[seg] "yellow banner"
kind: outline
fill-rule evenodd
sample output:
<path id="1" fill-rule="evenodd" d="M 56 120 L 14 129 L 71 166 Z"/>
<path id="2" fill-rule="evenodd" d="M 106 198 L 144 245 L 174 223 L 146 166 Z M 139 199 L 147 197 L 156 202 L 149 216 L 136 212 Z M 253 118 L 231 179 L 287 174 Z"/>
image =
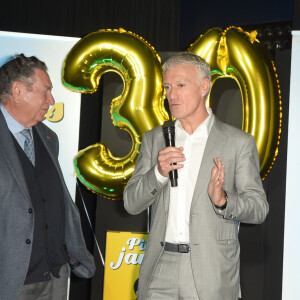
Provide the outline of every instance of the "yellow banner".
<path id="1" fill-rule="evenodd" d="M 117 232 L 107 231 L 107 233 L 105 263 L 104 286 L 103 300 L 133 300 L 137 299 L 137 288 L 140 266 L 143 259 L 146 247 L 146 241 L 148 238 L 148 234 L 144 233 L 121 232 Z"/>

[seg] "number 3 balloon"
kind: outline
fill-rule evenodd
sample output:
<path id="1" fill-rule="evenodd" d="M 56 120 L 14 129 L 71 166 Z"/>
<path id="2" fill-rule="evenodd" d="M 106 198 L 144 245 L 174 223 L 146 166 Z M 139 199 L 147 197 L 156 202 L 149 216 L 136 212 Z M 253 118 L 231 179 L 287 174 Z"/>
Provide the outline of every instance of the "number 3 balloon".
<path id="1" fill-rule="evenodd" d="M 115 126 L 128 132 L 132 139 L 132 149 L 126 157 L 114 157 L 105 145 L 98 143 L 80 151 L 74 159 L 75 172 L 81 182 L 94 192 L 111 199 L 121 199 L 124 188 L 134 169 L 138 156 L 143 133 L 163 123 L 168 117 L 163 105 L 164 97 L 162 82 L 162 76 L 160 59 L 152 46 L 136 34 L 120 29 L 118 30 L 102 30 L 91 33 L 82 39 L 71 49 L 64 62 L 62 74 L 63 84 L 72 91 L 84 93 L 92 93 L 96 91 L 101 77 L 104 73 L 112 71 L 120 75 L 124 84 L 124 89 L 120 96 L 112 100 L 111 109 L 111 117 Z"/>

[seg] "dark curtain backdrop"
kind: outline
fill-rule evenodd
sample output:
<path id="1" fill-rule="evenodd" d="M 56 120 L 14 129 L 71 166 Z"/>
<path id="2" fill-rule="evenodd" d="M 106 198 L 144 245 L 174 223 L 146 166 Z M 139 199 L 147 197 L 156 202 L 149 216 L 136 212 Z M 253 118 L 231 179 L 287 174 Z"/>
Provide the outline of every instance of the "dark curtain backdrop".
<path id="1" fill-rule="evenodd" d="M 96 30 L 121 27 L 141 36 L 154 46 L 157 52 L 170 51 L 183 51 L 200 34 L 213 27 L 219 26 L 225 29 L 229 25 L 239 26 L 264 23 L 293 22 L 293 29 L 300 29 L 300 0 L 269 0 L 265 1 L 253 0 L 246 0 L 242 2 L 217 0 L 204 2 L 188 0 L 105 0 L 54 0 L 50 1 L 36 0 L 12 0 L 1 2 L 0 19 L 0 30 L 29 33 L 81 37 Z M 270 213 L 265 223 L 261 225 L 241 225 L 240 233 L 241 249 L 241 282 L 244 300 L 281 300 L 282 261 L 283 247 L 286 155 L 290 62 L 290 50 L 276 49 L 274 57 L 281 86 L 283 106 L 283 121 L 282 134 L 278 157 L 271 173 L 264 182 L 270 205 Z M 124 209 L 122 201 L 111 201 L 97 196 L 78 183 L 103 255 L 105 252 L 106 230 L 145 231 L 147 227 L 146 212 L 138 216 L 129 216 Z M 103 130 L 107 130 L 108 126 L 104 121 L 105 107 L 103 89 L 105 81 L 121 79 L 109 79 L 105 75 L 96 94 L 82 95 L 79 150 L 102 140 Z M 88 280 L 71 277 L 70 300 L 102 300 L 104 270 L 94 243 L 94 238 L 85 213 L 80 193 L 77 192 L 76 201 L 82 216 L 82 224 L 88 248 L 94 253 L 98 268 L 94 279 Z M 120 149 L 121 141 L 116 136 L 116 144 Z"/>
<path id="2" fill-rule="evenodd" d="M 240 1 L 232 0 L 222 1 L 224 0 L 204 1 L 191 1 L 181 1 L 180 12 L 180 17 L 181 25 L 180 36 L 180 47 L 184 49 L 198 37 L 199 33 L 202 33 L 211 28 L 216 27 L 220 27 L 224 29 L 229 26 L 242 26 L 252 24 L 271 23 L 275 22 L 292 21 L 293 5 L 294 0 L 265 0 L 261 1 L 257 0 L 246 0 Z M 299 0 L 295 0 L 295 3 L 300 1 Z"/>
<path id="3" fill-rule="evenodd" d="M 0 22 L 0 30 L 53 35 L 81 37 L 91 32 L 101 29 L 113 29 L 121 27 L 129 31 L 131 31 L 141 36 L 154 46 L 157 51 L 177 50 L 179 41 L 179 14 L 180 0 L 153 0 L 149 1 L 133 0 L 128 1 L 116 0 L 84 0 L 54 0 L 50 1 L 40 0 L 14 0 L 10 1 L 1 1 Z"/>
<path id="4" fill-rule="evenodd" d="M 296 30 L 300 30 L 300 0 L 294 0 L 293 18 L 293 29 Z"/>

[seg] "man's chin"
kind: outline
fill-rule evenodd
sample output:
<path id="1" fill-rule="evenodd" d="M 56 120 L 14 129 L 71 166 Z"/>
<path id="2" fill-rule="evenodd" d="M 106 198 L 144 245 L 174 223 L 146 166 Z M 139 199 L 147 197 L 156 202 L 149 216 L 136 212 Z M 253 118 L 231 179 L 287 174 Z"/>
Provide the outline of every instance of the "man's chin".
<path id="1" fill-rule="evenodd" d="M 36 118 L 35 122 L 36 120 L 36 124 L 45 120 L 47 118 L 45 117 L 47 116 L 43 115 L 41 116 L 37 118 Z"/>
<path id="2" fill-rule="evenodd" d="M 175 119 L 179 119 L 180 118 L 180 114 L 176 113 L 172 114 L 174 113 L 171 112 L 172 117 Z"/>

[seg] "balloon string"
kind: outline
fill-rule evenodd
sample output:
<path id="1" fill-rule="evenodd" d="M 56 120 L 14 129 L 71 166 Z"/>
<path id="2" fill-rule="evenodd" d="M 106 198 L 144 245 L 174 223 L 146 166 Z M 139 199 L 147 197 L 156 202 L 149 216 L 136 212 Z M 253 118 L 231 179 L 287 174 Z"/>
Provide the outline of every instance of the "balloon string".
<path id="1" fill-rule="evenodd" d="M 77 180 L 76 179 L 76 183 L 79 190 L 80 195 L 83 205 L 88 221 L 93 234 L 96 245 L 102 262 L 102 263 L 105 268 L 105 265 L 102 253 L 100 248 L 95 234 L 94 231 L 89 215 L 83 198 L 80 187 Z"/>

